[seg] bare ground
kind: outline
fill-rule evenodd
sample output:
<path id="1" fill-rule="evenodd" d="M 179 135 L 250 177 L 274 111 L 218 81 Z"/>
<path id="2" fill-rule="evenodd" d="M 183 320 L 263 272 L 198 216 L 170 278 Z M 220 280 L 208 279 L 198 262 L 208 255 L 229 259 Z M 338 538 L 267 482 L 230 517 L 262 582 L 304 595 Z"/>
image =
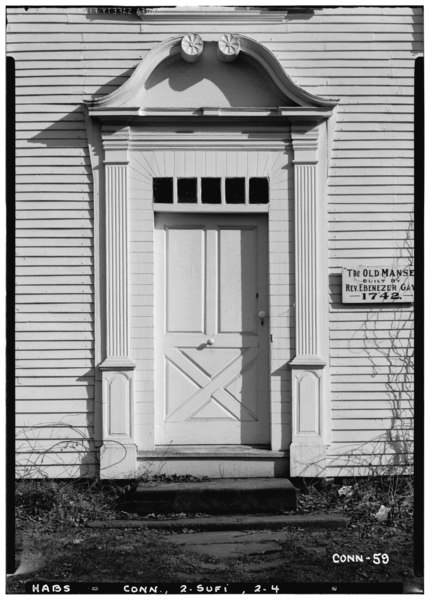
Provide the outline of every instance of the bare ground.
<path id="1" fill-rule="evenodd" d="M 24 485 L 22 496 L 18 495 L 17 546 L 16 559 L 19 573 L 8 579 L 8 593 L 23 593 L 25 581 L 92 582 L 144 582 L 153 584 L 203 582 L 221 583 L 236 582 L 324 582 L 329 583 L 352 582 L 402 582 L 416 591 L 422 588 L 422 579 L 414 574 L 412 500 L 411 482 L 407 480 L 387 486 L 366 481 L 348 486 L 348 496 L 340 495 L 341 484 L 304 485 L 299 496 L 298 509 L 299 513 L 324 512 L 340 512 L 349 518 L 348 527 L 338 530 L 288 529 L 269 552 L 240 555 L 211 556 L 186 546 L 172 544 L 172 533 L 128 528 L 93 530 L 86 523 L 93 518 L 129 518 L 116 512 L 106 494 L 85 490 L 80 494 L 68 483 L 48 495 L 50 500 L 44 503 L 43 486 L 32 502 Z M 389 519 L 380 523 L 374 516 L 381 504 L 390 506 Z M 335 562 L 337 556 L 364 556 L 364 562 Z M 270 540 L 270 532 L 264 532 L 264 539 Z M 186 530 L 191 540 L 193 532 Z"/>

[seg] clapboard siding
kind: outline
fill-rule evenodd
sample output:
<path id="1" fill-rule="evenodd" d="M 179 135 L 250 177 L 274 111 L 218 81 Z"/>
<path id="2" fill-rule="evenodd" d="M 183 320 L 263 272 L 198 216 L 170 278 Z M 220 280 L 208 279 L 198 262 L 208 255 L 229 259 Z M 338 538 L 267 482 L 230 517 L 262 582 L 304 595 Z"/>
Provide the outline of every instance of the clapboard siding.
<path id="1" fill-rule="evenodd" d="M 66 105 L 42 106 L 29 90 L 20 86 L 26 82 L 17 77 L 17 99 L 22 89 L 37 104 L 30 113 L 17 110 L 17 135 L 16 207 L 17 233 L 16 247 L 17 281 L 16 292 L 17 314 L 16 339 L 17 427 L 17 473 L 22 476 L 82 476 L 95 474 L 97 461 L 94 445 L 94 330 L 93 307 L 93 223 L 92 180 L 83 113 L 79 104 L 69 100 Z M 39 76 L 31 80 L 42 89 L 43 83 Z"/>
<path id="2" fill-rule="evenodd" d="M 328 196 L 332 410 L 332 442 L 329 474 L 368 473 L 369 464 L 387 466 L 395 454 L 405 466 L 411 463 L 412 442 L 408 440 L 412 391 L 410 354 L 412 313 L 407 306 L 370 307 L 341 305 L 341 268 L 346 265 L 385 265 L 400 258 L 411 259 L 413 239 L 411 223 L 413 208 L 414 60 L 422 51 L 423 21 L 421 7 L 344 6 L 340 7 L 315 7 L 314 14 L 282 19 L 275 13 L 247 16 L 240 12 L 230 17 L 219 8 L 218 15 L 205 17 L 179 12 L 175 15 L 103 14 L 100 8 L 70 7 L 8 7 L 8 51 L 16 60 L 17 151 L 16 237 L 17 255 L 17 422 L 25 431 L 47 412 L 50 420 L 70 417 L 70 424 L 87 425 L 80 449 L 49 452 L 49 444 L 30 445 L 41 437 L 28 429 L 29 443 L 18 450 L 25 465 L 35 456 L 36 465 L 53 476 L 82 474 L 80 463 L 96 464 L 93 448 L 94 350 L 94 262 L 92 177 L 82 105 L 84 99 L 109 93 L 124 83 L 144 55 L 157 43 L 194 28 L 201 34 L 234 30 L 267 45 L 293 79 L 312 94 L 340 98 L 329 168 Z M 133 288 L 130 297 L 130 312 L 136 326 L 132 338 L 135 359 L 152 369 L 153 349 L 141 342 L 151 324 L 152 313 L 138 304 L 140 294 L 153 294 L 151 265 L 141 262 L 146 243 L 131 229 Z M 400 416 L 404 423 L 394 433 L 404 439 L 403 447 L 394 449 L 389 440 L 392 418 Z M 46 428 L 43 433 L 54 432 L 64 444 L 75 438 L 67 427 Z M 149 215 L 135 209 L 132 221 L 140 231 Z M 287 316 L 284 343 L 293 345 L 294 327 Z M 278 273 L 280 282 L 286 271 L 272 253 L 273 276 Z M 284 292 L 273 278 L 273 294 Z"/>

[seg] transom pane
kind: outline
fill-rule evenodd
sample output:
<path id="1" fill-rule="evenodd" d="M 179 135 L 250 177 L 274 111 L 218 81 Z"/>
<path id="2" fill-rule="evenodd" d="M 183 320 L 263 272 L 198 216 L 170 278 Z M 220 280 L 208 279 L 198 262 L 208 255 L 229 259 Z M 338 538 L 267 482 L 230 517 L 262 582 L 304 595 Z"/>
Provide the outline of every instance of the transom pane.
<path id="1" fill-rule="evenodd" d="M 177 181 L 177 198 L 179 203 L 197 203 L 197 178 L 179 178 Z"/>
<path id="2" fill-rule="evenodd" d="M 153 179 L 153 201 L 157 203 L 173 203 L 173 177 L 157 177 Z"/>
<path id="3" fill-rule="evenodd" d="M 225 183 L 225 196 L 227 204 L 245 204 L 245 178 L 237 178 L 226 178 Z"/>
<path id="4" fill-rule="evenodd" d="M 221 178 L 201 178 L 201 200 L 203 204 L 221 204 Z"/>
<path id="5" fill-rule="evenodd" d="M 262 177 L 254 177 L 249 179 L 249 204 L 267 204 L 269 201 L 269 182 L 268 178 Z"/>

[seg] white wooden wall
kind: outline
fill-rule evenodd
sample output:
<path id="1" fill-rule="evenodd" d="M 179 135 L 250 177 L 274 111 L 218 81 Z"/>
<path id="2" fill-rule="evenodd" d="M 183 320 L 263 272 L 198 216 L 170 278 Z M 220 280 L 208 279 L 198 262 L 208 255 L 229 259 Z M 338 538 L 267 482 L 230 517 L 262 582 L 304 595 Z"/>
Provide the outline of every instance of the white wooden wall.
<path id="1" fill-rule="evenodd" d="M 93 446 L 94 382 L 94 347 L 93 214 L 91 172 L 81 101 L 95 94 L 108 94 L 124 82 L 143 56 L 156 43 L 188 30 L 200 33 L 231 30 L 253 37 L 273 51 L 291 77 L 311 93 L 340 98 L 329 178 L 331 317 L 330 323 L 333 406 L 333 441 L 330 474 L 362 471 L 361 465 L 386 463 L 395 452 L 408 465 L 411 448 L 404 440 L 410 433 L 409 375 L 401 371 L 400 354 L 409 353 L 412 312 L 406 308 L 348 307 L 340 304 L 340 268 L 347 264 L 387 264 L 412 253 L 411 215 L 413 199 L 413 126 L 414 60 L 422 51 L 422 10 L 418 7 L 385 7 L 316 8 L 311 18 L 291 14 L 283 23 L 277 14 L 253 18 L 235 17 L 232 24 L 220 18 L 212 22 L 187 18 L 167 20 L 95 13 L 83 8 L 8 8 L 8 53 L 15 58 L 17 74 L 17 412 L 19 461 L 24 475 L 43 473 L 53 476 L 74 476 L 89 473 L 96 460 Z"/>

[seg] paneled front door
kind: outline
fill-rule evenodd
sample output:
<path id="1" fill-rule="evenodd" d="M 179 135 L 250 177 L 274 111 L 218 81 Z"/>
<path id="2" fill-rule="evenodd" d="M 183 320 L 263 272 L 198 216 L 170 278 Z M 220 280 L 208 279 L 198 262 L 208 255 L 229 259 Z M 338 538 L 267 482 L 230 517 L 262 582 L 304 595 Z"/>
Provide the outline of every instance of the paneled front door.
<path id="1" fill-rule="evenodd" d="M 263 215 L 196 215 L 158 214 L 156 220 L 156 304 L 157 353 L 156 368 L 157 402 L 157 444 L 265 444 L 270 442 L 269 427 L 268 332 L 267 314 L 268 308 L 267 247 L 267 223 Z"/>

